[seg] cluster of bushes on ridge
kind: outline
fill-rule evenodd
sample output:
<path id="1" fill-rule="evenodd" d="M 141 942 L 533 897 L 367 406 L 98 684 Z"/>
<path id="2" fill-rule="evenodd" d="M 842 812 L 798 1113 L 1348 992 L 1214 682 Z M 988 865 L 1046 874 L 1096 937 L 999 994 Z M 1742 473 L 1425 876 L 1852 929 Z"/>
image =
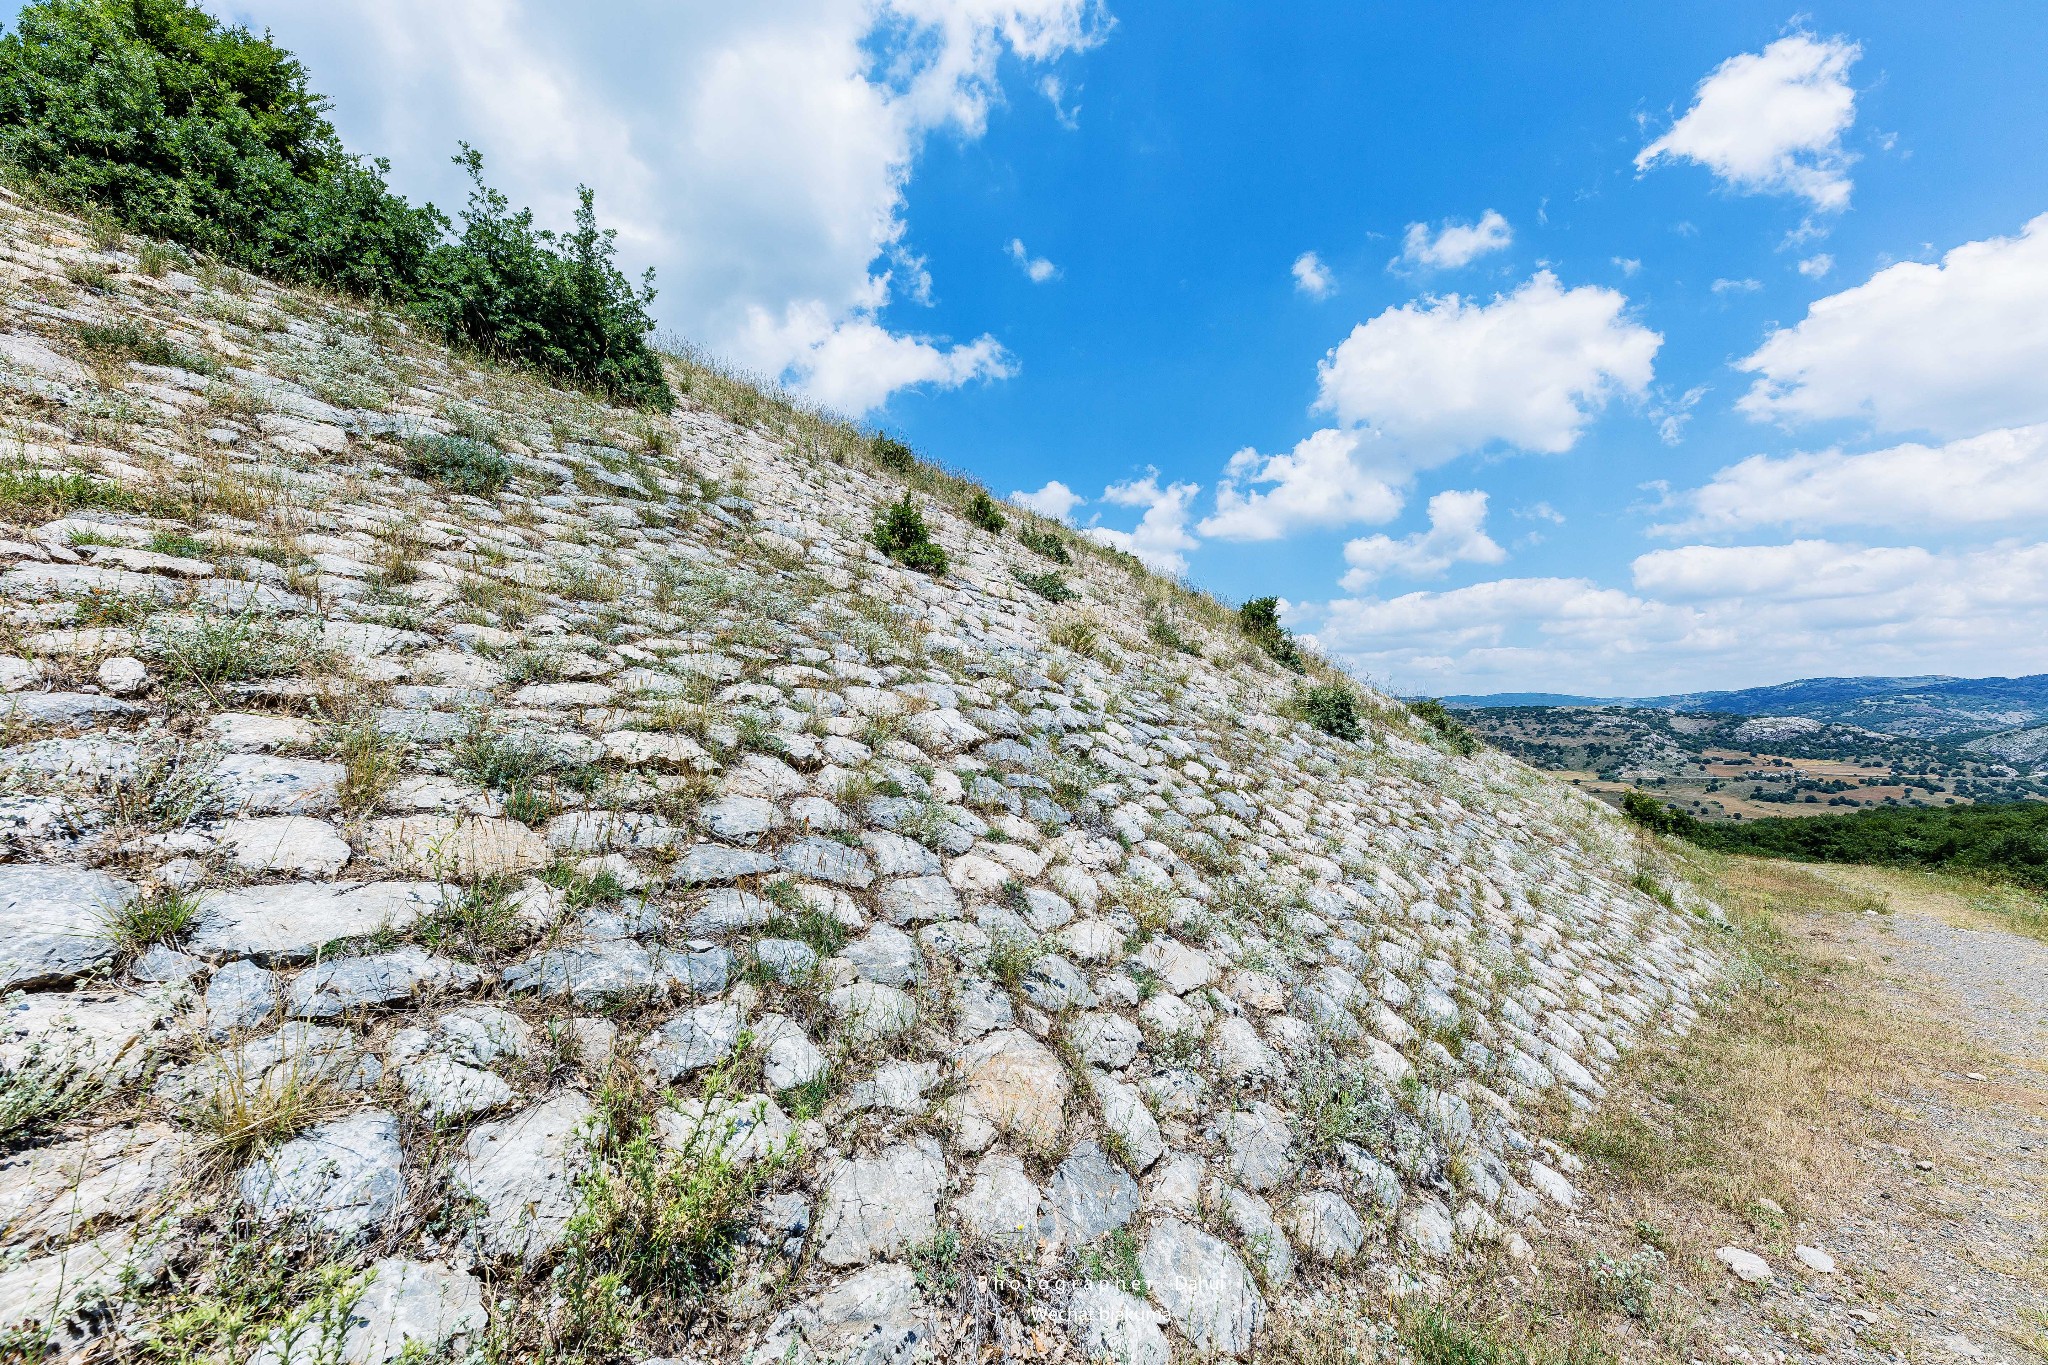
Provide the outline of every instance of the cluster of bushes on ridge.
<path id="1" fill-rule="evenodd" d="M 532 364 L 553 376 L 639 406 L 674 406 L 658 357 L 648 345 L 651 272 L 637 288 L 614 265 L 614 233 L 597 228 L 590 190 L 582 188 L 573 232 L 544 231 L 483 182 L 481 156 L 465 145 L 457 158 L 473 181 L 459 232 L 433 204 L 415 206 L 386 187 L 387 163 L 346 152 L 300 62 L 265 36 L 221 24 L 189 0 L 37 0 L 20 11 L 14 31 L 0 38 L 0 165 L 56 203 L 103 214 L 124 229 L 181 244 L 264 275 L 327 287 L 402 307 L 449 340 L 490 355 Z"/>

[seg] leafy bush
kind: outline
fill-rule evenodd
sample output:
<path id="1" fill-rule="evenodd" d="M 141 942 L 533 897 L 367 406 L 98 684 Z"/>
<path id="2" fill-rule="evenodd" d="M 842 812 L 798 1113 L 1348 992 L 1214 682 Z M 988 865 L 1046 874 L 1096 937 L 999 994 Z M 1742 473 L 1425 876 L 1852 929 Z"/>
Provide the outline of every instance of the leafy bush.
<path id="1" fill-rule="evenodd" d="M 870 453 L 879 465 L 894 472 L 909 473 L 916 467 L 916 457 L 912 449 L 902 441 L 887 435 L 877 433 L 870 442 Z"/>
<path id="2" fill-rule="evenodd" d="M 944 575 L 949 567 L 945 549 L 931 540 L 928 527 L 920 510 L 908 493 L 898 502 L 886 505 L 877 516 L 871 542 L 886 555 L 910 568 L 935 575 Z"/>
<path id="3" fill-rule="evenodd" d="M 1018 533 L 1018 540 L 1028 549 L 1061 565 L 1072 564 L 1072 555 L 1064 539 L 1055 532 L 1048 530 L 1040 531 L 1028 526 L 1021 526 Z"/>
<path id="4" fill-rule="evenodd" d="M 1306 664 L 1292 635 L 1277 619 L 1278 598 L 1270 596 L 1247 601 L 1238 610 L 1239 629 L 1278 663 L 1288 670 L 1298 673 L 1306 671 Z"/>
<path id="5" fill-rule="evenodd" d="M 387 163 L 346 152 L 300 62 L 265 36 L 218 22 L 189 0 L 39 0 L 20 11 L 15 31 L 0 39 L 0 162 L 59 204 L 94 209 L 127 230 L 181 243 L 251 270 L 406 306 L 453 340 L 639 405 L 673 406 L 658 360 L 648 347 L 650 284 L 635 290 L 612 265 L 613 237 L 596 229 L 589 191 L 583 190 L 574 233 L 543 232 L 482 184 L 480 157 L 467 147 L 459 158 L 475 182 L 460 238 L 449 240 L 450 221 L 431 204 L 415 207 L 386 188 Z"/>
<path id="6" fill-rule="evenodd" d="M 1294 699 L 1293 709 L 1300 718 L 1318 730 L 1342 740 L 1357 740 L 1363 733 L 1356 698 L 1349 688 L 1334 684 L 1306 687 Z"/>
<path id="7" fill-rule="evenodd" d="M 1461 756 L 1469 756 L 1477 751 L 1479 743 L 1473 732 L 1456 719 L 1438 699 L 1419 699 L 1408 703 L 1410 712 L 1425 723 L 1448 749 Z"/>
<path id="8" fill-rule="evenodd" d="M 1062 576 L 1055 569 L 1039 573 L 1032 573 L 1012 569 L 1013 575 L 1019 583 L 1047 600 L 1056 603 L 1072 600 L 1078 595 L 1066 583 Z"/>
<path id="9" fill-rule="evenodd" d="M 985 490 L 975 489 L 966 508 L 966 517 L 976 526 L 991 533 L 1000 533 L 1008 525 L 1008 519 Z"/>
<path id="10" fill-rule="evenodd" d="M 407 466 L 412 472 L 471 495 L 486 496 L 500 491 L 510 479 L 513 468 L 501 453 L 483 442 L 464 437 L 429 434 L 406 440 Z"/>
<path id="11" fill-rule="evenodd" d="M 1626 816 L 1639 825 L 1655 833 L 1668 835 L 1682 832 L 1682 828 L 1693 823 L 1693 817 L 1658 800 L 1640 789 L 1632 788 L 1623 794 L 1621 808 Z"/>

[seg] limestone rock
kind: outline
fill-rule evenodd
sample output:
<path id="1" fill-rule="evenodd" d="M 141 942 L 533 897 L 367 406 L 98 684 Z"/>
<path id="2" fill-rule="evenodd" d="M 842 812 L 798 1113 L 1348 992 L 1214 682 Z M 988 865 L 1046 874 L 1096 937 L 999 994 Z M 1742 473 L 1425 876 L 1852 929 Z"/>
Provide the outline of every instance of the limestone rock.
<path id="1" fill-rule="evenodd" d="M 1064 1128 L 1064 1107 L 1072 1085 L 1057 1057 L 1028 1034 L 1013 1028 L 988 1034 L 961 1052 L 954 1064 L 959 1090 L 955 1103 L 956 1130 L 963 1150 L 981 1152 L 1001 1133 L 1044 1149 L 1056 1141 Z"/>
<path id="2" fill-rule="evenodd" d="M 511 875 L 544 867 L 552 860 L 547 842 L 521 822 L 505 818 L 422 814 L 375 820 L 368 829 L 367 853 L 404 874 L 464 881 Z"/>
<path id="3" fill-rule="evenodd" d="M 270 1223 L 299 1218 L 331 1236 L 350 1239 L 372 1235 L 391 1221 L 404 1199 L 403 1159 L 396 1118 L 382 1111 L 366 1111 L 321 1125 L 259 1157 L 240 1175 L 239 1192 L 258 1218 Z"/>
<path id="4" fill-rule="evenodd" d="M 304 816 L 276 816 L 230 821 L 220 830 L 219 839 L 229 849 L 238 868 L 251 873 L 278 873 L 309 878 L 329 878 L 339 873 L 352 857 L 351 848 L 330 823 Z"/>
<path id="5" fill-rule="evenodd" d="M 1176 1328 L 1199 1351 L 1239 1357 L 1247 1353 L 1266 1314 L 1266 1305 L 1243 1262 L 1229 1246 L 1212 1235 L 1170 1216 L 1154 1223 L 1141 1246 L 1138 1262 L 1153 1296 Z"/>
<path id="6" fill-rule="evenodd" d="M 31 864 L 0 865 L 0 991 L 64 983 L 109 964 L 114 959 L 114 945 L 105 932 L 106 917 L 133 898 L 137 890 L 131 883 L 85 868 Z"/>
<path id="7" fill-rule="evenodd" d="M 587 1162 L 579 1130 L 592 1112 L 588 1098 L 571 1090 L 504 1119 L 481 1124 L 470 1131 L 448 1172 L 452 1187 L 479 1202 L 482 1210 L 470 1233 L 480 1258 L 530 1260 L 547 1255 L 559 1246 L 577 1206 L 577 1181 Z"/>
<path id="8" fill-rule="evenodd" d="M 826 1170 L 822 1179 L 816 1255 L 828 1266 L 860 1265 L 878 1256 L 895 1255 L 910 1246 L 930 1239 L 937 1230 L 937 1204 L 946 1173 L 945 1161 L 929 1140 L 921 1144 L 899 1143 L 872 1157 L 841 1159 Z"/>

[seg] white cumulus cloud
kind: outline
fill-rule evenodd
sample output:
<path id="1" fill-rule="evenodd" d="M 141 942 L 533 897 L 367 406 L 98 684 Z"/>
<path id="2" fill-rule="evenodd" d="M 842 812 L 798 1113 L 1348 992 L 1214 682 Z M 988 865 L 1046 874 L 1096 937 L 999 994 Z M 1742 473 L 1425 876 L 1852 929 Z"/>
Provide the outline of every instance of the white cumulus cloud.
<path id="1" fill-rule="evenodd" d="M 1854 158 L 1842 147 L 1842 137 L 1854 122 L 1856 93 L 1847 74 L 1861 52 L 1856 43 L 1799 33 L 1778 39 L 1759 53 L 1742 53 L 1723 62 L 1698 85 L 1692 106 L 1670 129 L 1639 152 L 1634 162 L 1641 171 L 1667 159 L 1691 161 L 1709 169 L 1723 183 L 1737 192 L 1787 194 L 1803 197 L 1817 210 L 1836 211 L 1847 208 L 1852 186 L 1847 170 Z"/>
<path id="2" fill-rule="evenodd" d="M 1011 372 L 998 344 L 988 336 L 956 343 L 905 333 L 882 319 L 890 300 L 928 300 L 930 285 L 910 244 L 906 197 L 924 141 L 937 132 L 978 139 L 1004 93 L 999 73 L 1014 64 L 1044 66 L 1100 42 L 1108 24 L 1095 0 L 795 0 L 779 5 L 557 6 L 534 0 L 341 0 L 321 6 L 286 0 L 213 0 L 222 16 L 268 28 L 309 64 L 314 86 L 335 99 L 335 121 L 352 149 L 390 156 L 397 189 L 458 208 L 465 190 L 448 158 L 463 139 L 484 151 L 488 178 L 547 225 L 567 226 L 579 181 L 595 187 L 601 220 L 618 228 L 622 262 L 658 268 L 658 318 L 743 367 L 783 378 L 821 401 L 864 412 L 909 384 L 955 385 Z"/>
<path id="3" fill-rule="evenodd" d="M 1923 673 L 2016 674 L 2048 671 L 2048 543 L 2019 541 L 1949 551 L 1910 546 L 1868 546 L 1815 539 L 1760 546 L 1690 546 L 1648 553 L 1634 561 L 1631 591 L 1580 578 L 1515 578 L 1387 598 L 1360 596 L 1302 608 L 1320 622 L 1313 638 L 1353 666 L 1406 688 L 1439 691 L 1551 690 L 1624 695 L 1746 685 L 1798 676 Z"/>
<path id="4" fill-rule="evenodd" d="M 1312 298 L 1319 299 L 1327 297 L 1335 288 L 1334 278 L 1316 252 L 1308 251 L 1298 256 L 1293 263 L 1291 269 L 1297 291 Z"/>
<path id="5" fill-rule="evenodd" d="M 1175 481 L 1161 488 L 1155 469 L 1142 478 L 1111 485 L 1103 491 L 1102 500 L 1116 505 L 1145 508 L 1137 526 L 1129 531 L 1097 526 L 1087 527 L 1083 533 L 1103 544 L 1131 553 L 1155 571 L 1172 575 L 1184 574 L 1187 568 L 1186 554 L 1200 544 L 1186 528 L 1189 512 L 1200 485 Z"/>
<path id="6" fill-rule="evenodd" d="M 1489 496 L 1484 491 L 1446 491 L 1434 495 L 1427 504 L 1428 529 L 1400 539 L 1379 535 L 1354 539 L 1345 545 L 1343 555 L 1350 568 L 1340 583 L 1346 591 L 1361 592 L 1389 573 L 1415 577 L 1437 576 L 1456 563 L 1499 563 L 1507 554 L 1484 530 Z"/>
<path id="7" fill-rule="evenodd" d="M 1662 337 L 1626 316 L 1627 299 L 1617 291 L 1593 285 L 1564 289 L 1550 271 L 1541 271 L 1511 293 L 1482 304 L 1453 294 L 1389 309 L 1355 330 L 1321 362 L 1318 406 L 1348 425 L 1368 425 L 1419 464 L 1500 443 L 1533 452 L 1558 453 L 1570 449 L 1593 417 L 1615 397 L 1640 398 L 1647 390 Z"/>
<path id="8" fill-rule="evenodd" d="M 1069 521 L 1074 508 L 1087 500 L 1059 480 L 1051 480 L 1035 492 L 1015 491 L 1009 494 L 1008 500 L 1029 510 L 1060 521 Z"/>
<path id="9" fill-rule="evenodd" d="M 1058 277 L 1060 273 L 1059 269 L 1051 260 L 1041 257 L 1032 257 L 1020 239 L 1013 237 L 1006 250 L 1034 284 L 1042 284 Z"/>
<path id="10" fill-rule="evenodd" d="M 1800 260 L 1797 265 L 1798 273 L 1807 278 L 1814 279 L 1823 278 L 1833 270 L 1834 258 L 1830 253 L 1821 252 Z"/>
<path id="11" fill-rule="evenodd" d="M 1279 539 L 1301 529 L 1337 527 L 1357 522 L 1382 522 L 1398 514 L 1405 500 L 1398 489 L 1359 462 L 1358 451 L 1371 434 L 1326 427 L 1299 442 L 1291 452 L 1267 456 L 1247 447 L 1232 456 L 1217 487 L 1214 512 L 1196 526 L 1201 535 L 1229 540 L 1252 541 Z"/>
<path id="12" fill-rule="evenodd" d="M 2025 522 L 2048 523 L 2048 424 L 1994 431 L 1938 445 L 1911 443 L 1853 455 L 1836 449 L 1777 457 L 1756 455 L 1720 470 L 1707 484 L 1680 497 L 1690 516 L 1654 530 L 1667 534 L 1736 531 L 1767 526 L 1801 529 L 1852 526 L 1950 530 Z"/>
<path id="13" fill-rule="evenodd" d="M 1514 237 L 1508 221 L 1495 210 L 1487 209 L 1476 224 L 1446 222 L 1433 232 L 1428 224 L 1419 222 L 1409 224 L 1404 234 L 1402 254 L 1390 263 L 1391 267 L 1407 266 L 1428 269 L 1457 269 L 1486 254 L 1506 248 Z"/>
<path id="14" fill-rule="evenodd" d="M 2020 235 L 1967 243 L 1950 250 L 1938 264 L 1903 262 L 1887 267 L 1862 284 L 1816 301 L 1796 326 L 1774 330 L 1757 350 L 1736 365 L 1758 377 L 1736 406 L 1753 418 L 1791 422 L 1858 417 L 1885 431 L 1927 431 L 1941 439 L 2048 421 L 2048 239 L 2048 213 L 2027 222 Z"/>

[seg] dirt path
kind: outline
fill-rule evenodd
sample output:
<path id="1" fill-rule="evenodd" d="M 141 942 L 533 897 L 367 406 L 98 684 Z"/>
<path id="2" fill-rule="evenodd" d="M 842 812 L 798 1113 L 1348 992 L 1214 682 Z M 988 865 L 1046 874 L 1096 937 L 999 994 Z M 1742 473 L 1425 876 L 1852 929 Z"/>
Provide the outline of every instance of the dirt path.
<path id="1" fill-rule="evenodd" d="M 1816 950 L 1862 961 L 1883 995 L 1881 1005 L 1901 1027 L 1960 1030 L 1968 1071 L 1937 1067 L 1898 1076 L 1898 1088 L 1883 1100 L 1888 1140 L 1869 1143 L 1857 1155 L 1863 1169 L 1845 1202 L 1800 1231 L 1802 1240 L 1833 1255 L 1838 1275 L 1778 1276 L 1771 1291 L 1746 1305 L 1762 1336 L 1820 1356 L 2039 1365 L 2048 1359 L 2048 945 L 2012 932 L 1973 905 L 1967 893 L 1866 869 L 1824 869 L 1823 879 L 1890 900 L 1891 913 L 1812 914 L 1792 924 Z"/>

